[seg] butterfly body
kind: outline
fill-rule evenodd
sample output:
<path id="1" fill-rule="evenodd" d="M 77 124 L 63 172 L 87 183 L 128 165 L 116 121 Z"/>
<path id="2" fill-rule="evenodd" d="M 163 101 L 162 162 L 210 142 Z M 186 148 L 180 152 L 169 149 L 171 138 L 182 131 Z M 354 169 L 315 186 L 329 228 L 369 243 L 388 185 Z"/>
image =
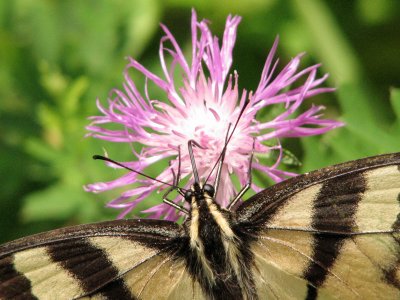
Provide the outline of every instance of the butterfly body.
<path id="1" fill-rule="evenodd" d="M 239 228 L 235 228 L 235 217 L 233 213 L 220 207 L 214 200 L 210 194 L 198 187 L 198 193 L 194 192 L 191 198 L 191 206 L 189 218 L 184 225 L 189 237 L 189 246 L 191 255 L 187 256 L 186 260 L 189 272 L 200 282 L 204 290 L 210 298 L 217 298 L 230 297 L 236 299 L 242 298 L 251 299 L 256 298 L 254 291 L 254 282 L 250 270 L 251 255 L 248 243 L 244 233 Z"/>
<path id="2" fill-rule="evenodd" d="M 185 199 L 190 203 L 189 215 L 183 225 L 161 220 L 119 220 L 64 228 L 28 237 L 0 246 L 0 299 L 230 299 L 400 299 L 400 154 L 388 154 L 333 166 L 296 177 L 273 186 L 255 195 L 234 210 L 222 209 L 213 199 L 213 194 L 208 188 L 195 185 Z"/>

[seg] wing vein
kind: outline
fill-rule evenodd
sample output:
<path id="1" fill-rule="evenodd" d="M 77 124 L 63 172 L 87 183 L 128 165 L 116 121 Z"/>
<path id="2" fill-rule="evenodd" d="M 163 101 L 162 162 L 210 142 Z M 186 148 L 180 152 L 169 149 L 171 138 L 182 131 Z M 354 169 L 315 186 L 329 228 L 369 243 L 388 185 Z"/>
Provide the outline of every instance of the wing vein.
<path id="1" fill-rule="evenodd" d="M 356 295 L 359 296 L 359 294 L 349 286 L 348 286 L 346 282 L 342 280 L 339 276 L 331 271 L 318 261 L 316 261 L 311 257 L 305 254 L 299 250 L 294 247 L 293 244 L 285 242 L 281 240 L 265 236 L 260 236 L 259 238 L 268 240 L 274 243 L 276 243 L 289 248 L 294 251 L 298 253 L 310 261 L 317 264 L 319 266 L 331 275 L 335 277 L 337 279 L 347 288 Z M 260 243 L 263 248 L 268 248 L 262 243 Z"/>
<path id="2" fill-rule="evenodd" d="M 138 295 L 139 298 L 147 286 L 150 281 L 157 273 L 166 262 L 172 260 L 170 259 L 172 258 L 168 257 L 162 261 L 157 268 L 153 270 L 143 286 Z"/>

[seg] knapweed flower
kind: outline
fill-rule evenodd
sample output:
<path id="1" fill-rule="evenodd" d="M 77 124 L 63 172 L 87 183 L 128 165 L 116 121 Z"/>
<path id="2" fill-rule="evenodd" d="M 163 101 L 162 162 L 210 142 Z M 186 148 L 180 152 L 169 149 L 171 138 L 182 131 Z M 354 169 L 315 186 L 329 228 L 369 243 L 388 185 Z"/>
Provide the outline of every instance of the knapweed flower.
<path id="1" fill-rule="evenodd" d="M 276 169 L 281 159 L 271 166 L 262 165 L 257 160 L 257 154 L 264 154 L 274 149 L 280 149 L 279 138 L 311 136 L 324 133 L 343 124 L 332 120 L 321 119 L 322 106 L 313 106 L 304 112 L 297 113 L 304 100 L 318 94 L 332 91 L 331 88 L 319 87 L 327 77 L 317 78 L 316 73 L 319 65 L 315 65 L 300 71 L 298 69 L 302 54 L 295 57 L 278 73 L 278 60 L 274 61 L 274 56 L 278 43 L 278 38 L 274 43 L 265 63 L 257 89 L 253 92 L 239 89 L 238 74 L 230 71 L 238 24 L 242 18 L 238 16 L 228 16 L 221 44 L 216 36 L 212 35 L 206 20 L 198 21 L 194 10 L 191 21 L 192 49 L 190 62 L 186 59 L 181 48 L 171 33 L 165 26 L 161 26 L 166 35 L 161 39 L 159 53 L 163 76 L 161 77 L 151 72 L 131 57 L 124 73 L 125 79 L 122 90 L 114 89 L 106 107 L 97 100 L 97 105 L 102 115 L 91 117 L 92 123 L 87 128 L 91 131 L 89 135 L 112 142 L 127 143 L 141 143 L 143 147 L 140 153 L 132 152 L 137 159 L 131 162 L 124 162 L 126 166 L 141 172 L 147 167 L 163 159 L 170 159 L 170 166 L 160 173 L 156 178 L 164 182 L 173 182 L 173 173 L 178 171 L 178 151 L 181 156 L 181 177 L 193 176 L 187 147 L 189 139 L 196 141 L 201 147 L 193 148 L 199 175 L 204 178 L 208 176 L 221 154 L 229 126 L 235 124 L 244 101 L 249 102 L 227 147 L 218 194 L 216 201 L 225 207 L 236 193 L 230 174 L 236 174 L 241 184 L 246 184 L 249 159 L 254 144 L 254 154 L 253 169 L 259 170 L 277 182 L 293 174 Z M 163 184 L 141 177 L 132 171 L 112 182 L 101 182 L 87 185 L 85 190 L 97 193 L 127 185 L 136 184 L 107 205 L 122 210 L 119 219 L 127 215 L 137 204 L 145 199 L 155 190 L 166 188 Z M 178 217 L 175 209 L 163 203 L 160 198 L 160 204 L 145 211 L 150 217 L 174 220 Z M 280 105 L 286 109 L 268 123 L 255 120 L 257 112 L 273 105 Z M 145 76 L 146 84 L 141 93 L 127 72 L 133 68 Z M 154 99 L 146 85 L 150 81 L 163 91 L 164 95 L 162 99 Z M 121 130 L 105 128 L 104 124 L 121 124 Z M 182 205 L 183 199 L 179 195 L 173 200 Z M 289 89 L 292 84 L 300 81 L 296 88 Z M 262 189 L 253 183 L 252 188 L 257 191 Z M 272 147 L 267 145 L 266 141 L 277 145 Z M 212 174 L 209 182 L 213 182 L 215 174 Z M 184 188 L 190 187 L 191 179 Z"/>

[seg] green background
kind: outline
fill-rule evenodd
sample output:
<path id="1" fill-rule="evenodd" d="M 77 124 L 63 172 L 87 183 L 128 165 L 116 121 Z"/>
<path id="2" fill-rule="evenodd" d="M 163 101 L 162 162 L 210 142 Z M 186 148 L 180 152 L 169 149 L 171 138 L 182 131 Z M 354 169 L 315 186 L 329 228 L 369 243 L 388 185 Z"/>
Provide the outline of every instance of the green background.
<path id="1" fill-rule="evenodd" d="M 400 150 L 400 89 L 400 44 L 400 1 L 393 0 L 323 1 L 301 0 L 293 1 L 263 0 L 231 1 L 135 0 L 125 1 L 73 1 L 16 0 L 0 2 L 0 242 L 37 232 L 63 226 L 115 218 L 118 212 L 104 207 L 105 203 L 116 196 L 121 190 L 96 195 L 84 192 L 82 186 L 88 183 L 110 180 L 125 172 L 107 167 L 91 159 L 92 154 L 102 154 L 104 146 L 113 159 L 130 160 L 130 145 L 112 143 L 84 137 L 88 116 L 99 114 L 94 103 L 97 97 L 104 102 L 113 87 L 121 88 L 123 79 L 122 72 L 128 55 L 137 59 L 156 73 L 160 74 L 158 55 L 159 40 L 162 34 L 158 23 L 165 23 L 187 51 L 190 45 L 190 16 L 192 7 L 197 10 L 199 18 L 209 18 L 214 33 L 221 35 L 226 17 L 230 13 L 242 15 L 243 19 L 239 28 L 233 68 L 240 73 L 240 88 L 253 89 L 257 86 L 264 61 L 276 35 L 280 36 L 278 55 L 281 59 L 281 68 L 291 57 L 306 50 L 307 55 L 302 62 L 302 68 L 318 62 L 323 62 L 322 71 L 331 74 L 327 84 L 338 88 L 336 93 L 317 97 L 307 102 L 327 105 L 326 116 L 346 122 L 347 126 L 320 137 L 285 140 L 283 145 L 303 163 L 299 168 L 288 167 L 291 171 L 302 172 L 351 159 Z M 161 196 L 155 195 L 139 208 L 159 202 Z M 154 168 L 147 173 L 156 175 L 158 169 Z"/>

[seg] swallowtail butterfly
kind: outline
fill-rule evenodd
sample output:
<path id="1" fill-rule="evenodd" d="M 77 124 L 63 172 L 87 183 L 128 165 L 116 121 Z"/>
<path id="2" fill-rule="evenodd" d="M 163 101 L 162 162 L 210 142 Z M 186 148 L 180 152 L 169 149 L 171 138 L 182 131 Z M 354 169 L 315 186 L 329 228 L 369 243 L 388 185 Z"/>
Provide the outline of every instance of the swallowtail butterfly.
<path id="1" fill-rule="evenodd" d="M 214 200 L 215 189 L 211 184 L 200 184 L 197 173 L 191 189 L 182 194 L 190 206 L 186 220 L 181 226 L 171 221 L 143 219 L 119 220 L 64 228 L 23 238 L 0 246 L 0 299 L 332 299 L 400 299 L 400 153 L 366 158 L 329 167 L 292 178 L 268 188 L 252 197 L 236 208 L 223 209 Z"/>

